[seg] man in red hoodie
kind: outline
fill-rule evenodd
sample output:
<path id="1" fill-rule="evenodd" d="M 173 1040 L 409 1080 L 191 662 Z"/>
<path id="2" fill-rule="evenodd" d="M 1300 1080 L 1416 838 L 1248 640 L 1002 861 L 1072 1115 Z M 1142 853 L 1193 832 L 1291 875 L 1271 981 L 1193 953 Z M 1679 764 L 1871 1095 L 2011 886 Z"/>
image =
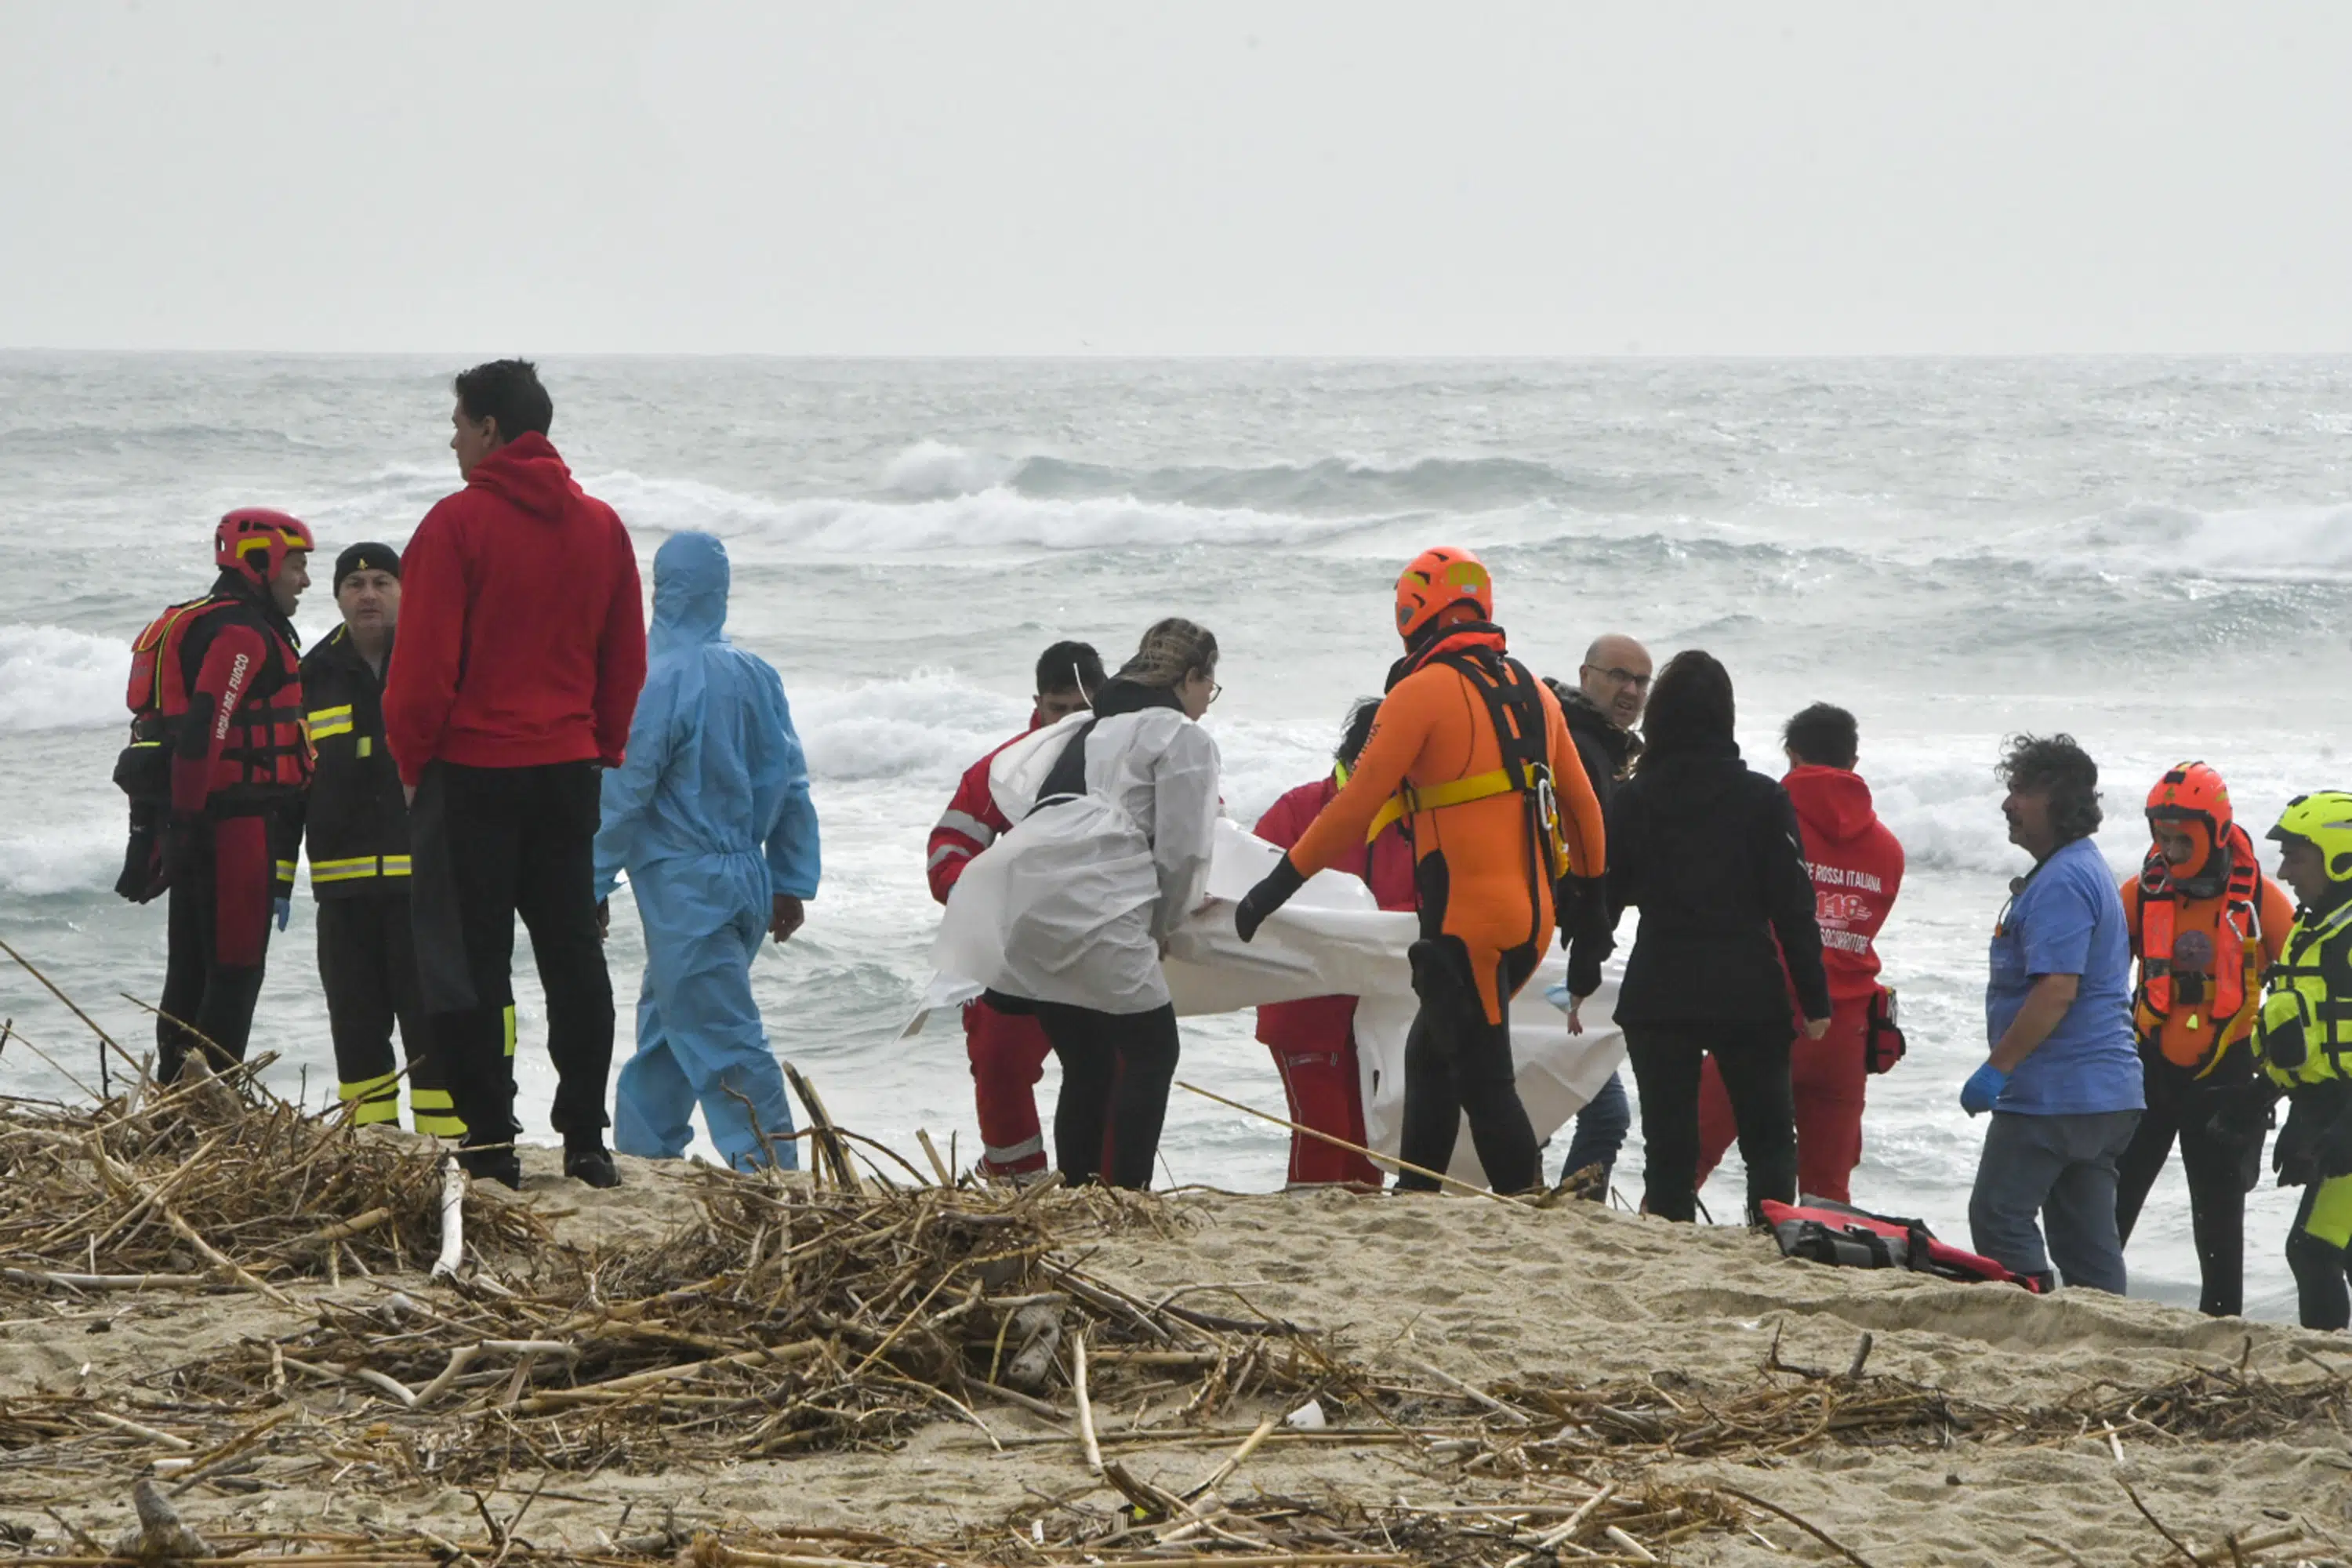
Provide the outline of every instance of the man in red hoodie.
<path id="1" fill-rule="evenodd" d="M 428 511 L 404 552 L 402 633 L 382 699 L 387 740 L 412 804 L 412 901 L 421 981 L 457 1116 L 466 1123 L 467 1169 L 520 1186 L 512 1064 L 515 1037 L 510 971 L 515 915 L 528 926 L 547 998 L 549 1048 L 560 1078 L 551 1121 L 565 1141 L 565 1173 L 601 1187 L 619 1181 L 603 1136 L 615 1016 L 595 911 L 593 845 L 599 824 L 600 768 L 620 764 L 647 662 L 644 614 L 633 544 L 612 509 L 583 492 L 547 437 L 552 404 L 528 361 L 483 363 L 457 376 L 452 444 L 466 487 Z"/>
<path id="2" fill-rule="evenodd" d="M 1259 1006 L 1255 1036 L 1273 1051 L 1294 1122 L 1360 1145 L 1367 1141 L 1359 1057 L 1353 1028 L 1357 997 L 1328 996 Z M 1329 774 L 1285 793 L 1255 826 L 1255 835 L 1286 850 L 1293 847 L 1343 786 L 1369 739 L 1381 705 L 1379 699 L 1366 698 L 1351 709 Z M 1359 846 L 1332 867 L 1364 879 L 1382 910 L 1410 911 L 1419 908 L 1412 846 L 1393 822 L 1369 846 Z M 1294 1131 L 1287 1172 L 1288 1185 L 1342 1184 L 1379 1189 L 1384 1174 L 1371 1160 Z"/>
<path id="3" fill-rule="evenodd" d="M 1891 994 L 1877 984 L 1880 963 L 1874 942 L 1897 896 L 1905 864 L 1901 845 L 1875 816 L 1868 785 L 1855 773 L 1859 730 L 1852 713 L 1823 702 L 1802 710 L 1784 728 L 1784 748 L 1791 769 L 1782 782 L 1797 810 L 1806 861 L 1816 890 L 1816 911 L 1833 1011 L 1829 1031 L 1818 1040 L 1799 1039 L 1792 1049 L 1791 1067 L 1801 1194 L 1850 1203 L 1849 1177 L 1860 1161 L 1866 1077 L 1892 1066 L 1893 1055 L 1869 1048 L 1875 1016 L 1883 1043 L 1892 1043 Z M 1729 1100 L 1710 1058 L 1703 1069 L 1699 1181 L 1702 1184 L 1736 1137 Z"/>
<path id="4" fill-rule="evenodd" d="M 1035 1017 L 1003 1014 L 980 997 L 961 1009 L 983 1152 L 978 1168 L 984 1177 L 1020 1180 L 1042 1174 L 1048 1165 L 1034 1091 L 1052 1048 Z M 989 784 L 990 767 L 998 753 L 1023 737 L 1015 735 L 968 767 L 948 807 L 931 832 L 927 851 L 927 877 L 934 900 L 944 905 L 967 866 L 1012 826 L 995 804 Z M 1050 646 L 1037 660 L 1033 713 L 1025 734 L 1087 709 L 1107 679 L 1097 650 L 1084 642 L 1062 641 Z"/>

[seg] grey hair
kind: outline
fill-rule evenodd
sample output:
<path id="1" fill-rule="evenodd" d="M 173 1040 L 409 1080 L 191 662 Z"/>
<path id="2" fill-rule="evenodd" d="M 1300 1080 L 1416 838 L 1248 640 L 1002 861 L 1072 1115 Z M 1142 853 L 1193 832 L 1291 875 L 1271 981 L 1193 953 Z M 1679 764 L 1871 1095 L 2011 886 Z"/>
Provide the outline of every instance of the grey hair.
<path id="1" fill-rule="evenodd" d="M 1192 675 L 1213 676 L 1220 653 L 1214 634 L 1191 621 L 1171 616 L 1156 623 L 1145 632 L 1135 654 L 1118 670 L 1118 678 L 1139 686 L 1156 689 L 1172 689 Z"/>

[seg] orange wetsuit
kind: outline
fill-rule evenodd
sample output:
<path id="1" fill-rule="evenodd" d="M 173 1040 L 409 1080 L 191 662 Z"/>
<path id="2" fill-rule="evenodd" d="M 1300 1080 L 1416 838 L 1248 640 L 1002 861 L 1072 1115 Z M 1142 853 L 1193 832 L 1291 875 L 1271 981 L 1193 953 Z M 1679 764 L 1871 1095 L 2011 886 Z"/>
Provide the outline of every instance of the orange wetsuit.
<path id="1" fill-rule="evenodd" d="M 1405 826 L 1414 848 L 1424 936 L 1454 936 L 1465 950 L 1488 1025 L 1501 1024 L 1507 1001 L 1504 960 L 1525 952 L 1525 964 L 1507 983 L 1511 992 L 1523 982 L 1555 930 L 1552 878 L 1530 833 L 1525 798 L 1517 790 L 1406 814 Z M 1468 674 L 1433 658 L 1391 688 L 1353 773 L 1287 855 L 1295 870 L 1307 877 L 1360 849 L 1382 808 L 1404 785 L 1420 792 L 1498 772 L 1505 761 L 1486 701 Z M 1544 722 L 1545 744 L 1570 874 L 1590 879 L 1605 871 L 1603 816 L 1551 691 L 1533 681 Z"/>

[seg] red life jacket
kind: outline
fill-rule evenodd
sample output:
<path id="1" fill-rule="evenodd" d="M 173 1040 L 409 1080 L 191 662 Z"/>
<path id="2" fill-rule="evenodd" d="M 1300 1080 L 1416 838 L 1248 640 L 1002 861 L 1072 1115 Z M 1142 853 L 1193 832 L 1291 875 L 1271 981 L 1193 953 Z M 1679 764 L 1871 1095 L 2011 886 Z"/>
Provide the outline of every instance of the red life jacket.
<path id="1" fill-rule="evenodd" d="M 2210 1071 L 2259 1004 L 2259 994 L 2248 979 L 2261 974 L 2260 870 L 2253 847 L 2243 827 L 2233 822 L 2223 843 L 2231 859 L 2212 958 L 2210 991 L 2182 996 L 2188 986 L 2176 986 L 2175 952 L 2179 910 L 2187 899 L 2172 879 L 2170 866 L 2153 847 L 2145 858 L 2139 880 L 2139 944 L 2142 959 L 2135 1011 L 2142 1037 L 2160 1040 L 2165 1056 L 2178 1066 Z M 2214 1026 L 2197 1041 L 2187 1060 L 2180 1058 L 2163 1026 L 2178 1006 L 2189 1007 Z"/>
<path id="2" fill-rule="evenodd" d="M 1901 1268 L 1960 1281 L 2011 1283 L 2039 1294 L 2044 1288 L 2041 1280 L 2013 1272 L 1992 1259 L 1935 1239 L 1923 1221 L 1893 1219 L 1843 1205 L 1822 1204 L 1796 1206 L 1761 1199 L 1757 1207 L 1786 1256 L 1843 1266 L 1866 1268 Z"/>
<path id="3" fill-rule="evenodd" d="M 170 606 L 136 637 L 126 700 L 132 714 L 131 746 L 120 766 L 164 797 L 170 794 L 169 765 L 177 727 L 190 710 L 190 688 L 215 632 L 239 613 L 257 621 L 251 606 L 234 595 L 216 594 Z M 210 789 L 302 789 L 310 778 L 312 757 L 302 709 L 299 652 L 288 637 L 274 627 L 263 627 L 271 652 L 227 721 L 225 737 Z M 124 784 L 134 795 L 149 793 Z"/>

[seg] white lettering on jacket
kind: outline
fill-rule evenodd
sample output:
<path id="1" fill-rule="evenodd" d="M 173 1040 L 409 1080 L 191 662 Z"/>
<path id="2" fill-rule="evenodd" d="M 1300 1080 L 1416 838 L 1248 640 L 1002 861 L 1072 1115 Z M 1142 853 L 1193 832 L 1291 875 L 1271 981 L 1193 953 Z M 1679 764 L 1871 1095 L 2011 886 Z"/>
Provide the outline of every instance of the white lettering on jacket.
<path id="1" fill-rule="evenodd" d="M 1847 868 L 1814 863 L 1809 866 L 1811 878 L 1817 884 L 1834 887 L 1850 887 L 1874 893 L 1883 892 L 1883 881 L 1874 874 L 1858 868 Z"/>
<path id="2" fill-rule="evenodd" d="M 247 655 L 239 652 L 234 658 L 226 691 L 216 717 L 213 738 L 215 743 L 224 741 L 234 713 L 239 703 L 249 662 Z"/>

